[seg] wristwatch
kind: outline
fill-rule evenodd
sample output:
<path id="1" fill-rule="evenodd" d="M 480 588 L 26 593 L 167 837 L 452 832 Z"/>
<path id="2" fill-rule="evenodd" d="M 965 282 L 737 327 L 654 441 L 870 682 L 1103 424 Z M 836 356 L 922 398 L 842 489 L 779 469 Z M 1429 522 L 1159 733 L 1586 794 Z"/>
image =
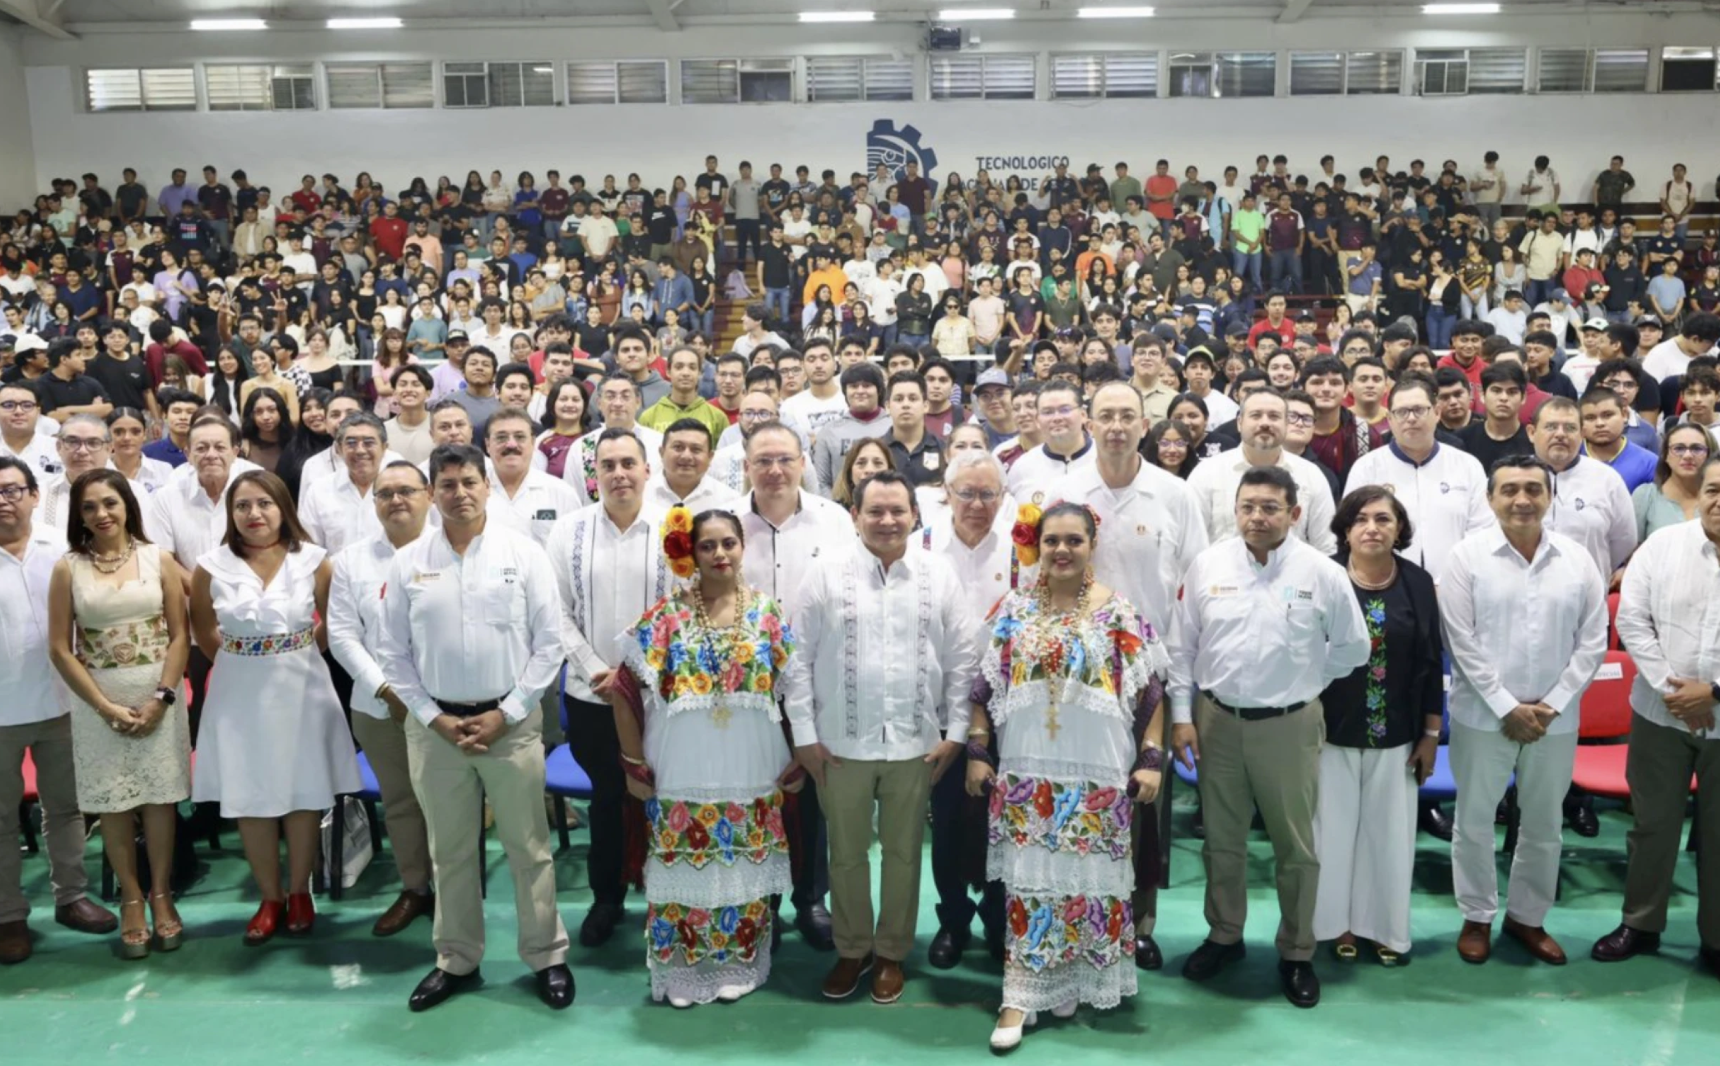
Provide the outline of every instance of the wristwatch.
<path id="1" fill-rule="evenodd" d="M 1711 699 L 1716 703 L 1720 703 L 1720 683 L 1711 683 Z"/>
<path id="2" fill-rule="evenodd" d="M 154 696 L 167 707 L 173 706 L 176 700 L 176 693 L 174 689 L 169 687 L 163 686 L 155 690 Z"/>

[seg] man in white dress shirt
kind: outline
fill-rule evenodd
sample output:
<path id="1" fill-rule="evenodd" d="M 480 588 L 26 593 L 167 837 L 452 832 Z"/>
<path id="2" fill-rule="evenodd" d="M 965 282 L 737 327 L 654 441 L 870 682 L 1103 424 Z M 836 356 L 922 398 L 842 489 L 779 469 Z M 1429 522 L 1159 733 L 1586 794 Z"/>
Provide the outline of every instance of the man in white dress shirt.
<path id="1" fill-rule="evenodd" d="M 1186 766 L 1197 766 L 1204 819 L 1208 939 L 1185 961 L 1183 976 L 1202 982 L 1244 955 L 1242 936 L 1247 907 L 1247 836 L 1256 804 L 1273 845 L 1281 916 L 1276 941 L 1282 990 L 1293 1005 L 1309 1009 L 1319 1003 L 1320 987 L 1311 963 L 1316 944 L 1313 922 L 1320 865 L 1312 842 L 1324 724 L 1319 695 L 1329 683 L 1367 662 L 1370 646 L 1366 625 L 1346 573 L 1322 551 L 1289 534 L 1301 519 L 1298 483 L 1284 466 L 1260 466 L 1242 474 L 1233 510 L 1241 536 L 1223 539 L 1200 554 L 1189 570 L 1170 639 L 1171 675 L 1169 688 L 1175 750 Z M 1270 394 L 1254 394 L 1246 410 L 1258 410 Z"/>
<path id="2" fill-rule="evenodd" d="M 807 459 L 797 431 L 777 421 L 756 422 L 747 440 L 747 475 L 752 485 L 751 494 L 734 504 L 745 534 L 744 570 L 749 584 L 771 596 L 791 619 L 812 573 L 850 552 L 855 542 L 854 523 L 846 508 L 805 488 Z M 795 927 L 816 950 L 832 950 L 831 919 L 823 900 L 828 890 L 828 855 L 817 782 L 810 779 L 796 798 L 800 811 L 802 857 L 791 899 L 796 908 Z"/>
<path id="3" fill-rule="evenodd" d="M 19 458 L 30 466 L 38 480 L 61 471 L 62 465 L 55 450 L 53 436 L 39 432 L 40 404 L 35 392 L 21 381 L 0 385 L 0 457 Z"/>
<path id="4" fill-rule="evenodd" d="M 1577 542 L 1589 554 L 1609 588 L 1616 588 L 1624 566 L 1636 548 L 1635 506 L 1620 474 L 1609 466 L 1580 452 L 1582 442 L 1579 404 L 1560 396 L 1543 401 L 1528 428 L 1536 456 L 1552 470 L 1554 495 L 1546 521 L 1547 528 Z"/>
<path id="5" fill-rule="evenodd" d="M 1161 636 L 1169 633 L 1183 576 L 1196 557 L 1210 545 L 1196 497 L 1184 481 L 1141 458 L 1139 447 L 1147 428 L 1143 396 L 1127 381 L 1102 385 L 1090 400 L 1090 424 L 1095 428 L 1096 464 L 1070 478 L 1062 493 L 1065 500 L 1084 503 L 1096 513 L 1105 534 L 1096 543 L 1093 564 L 1096 579 L 1121 594 Z M 1162 954 L 1154 938 L 1160 848 L 1158 810 L 1143 811 L 1134 821 L 1133 842 L 1137 879 L 1131 903 L 1136 925 L 1135 958 L 1139 967 L 1153 971 L 1162 967 Z"/>
<path id="6" fill-rule="evenodd" d="M 918 538 L 924 551 L 953 574 L 965 600 L 961 609 L 973 627 L 977 647 L 988 644 L 987 617 L 994 606 L 1012 589 L 1033 584 L 1037 570 L 1020 564 L 1010 535 L 1014 514 L 1002 514 L 1006 471 L 990 452 L 958 451 L 943 476 L 950 507 L 948 517 L 922 528 Z M 1004 948 L 1004 895 L 1001 881 L 988 881 L 977 908 L 969 895 L 965 857 L 972 852 L 972 834 L 984 834 L 986 829 L 965 817 L 970 802 L 965 793 L 966 748 L 934 786 L 931 793 L 932 875 L 939 899 L 936 911 L 940 927 L 928 950 L 928 962 L 938 969 L 954 969 L 971 937 L 971 923 L 976 910 L 983 924 L 988 952 L 1001 962 Z"/>
<path id="7" fill-rule="evenodd" d="M 952 571 L 909 543 L 918 512 L 911 484 L 899 473 L 886 470 L 863 483 L 856 494 L 855 519 L 861 546 L 813 570 L 792 616 L 800 651 L 791 667 L 787 705 L 798 760 L 820 786 L 829 833 L 833 933 L 840 958 L 821 986 L 825 997 L 839 999 L 851 994 L 870 970 L 874 1002 L 893 1003 L 900 997 L 904 980 L 901 963 L 912 948 L 918 912 L 926 806 L 932 786 L 948 771 L 968 737 L 968 692 L 979 663 L 978 636 Z M 882 858 L 880 907 L 874 914 L 869 859 L 875 813 Z"/>
<path id="8" fill-rule="evenodd" d="M 338 443 L 339 429 L 346 417 L 363 410 L 360 400 L 352 393 L 338 393 L 330 400 L 325 411 L 324 432 L 337 439 L 328 447 L 307 458 L 301 466 L 299 492 L 300 506 L 314 484 L 348 473 L 347 461 Z M 400 461 L 406 457 L 387 447 L 385 435 L 384 449 L 376 464 L 379 470 L 394 462 Z M 469 428 L 465 442 L 470 443 Z"/>
<path id="9" fill-rule="evenodd" d="M 535 972 L 538 996 L 554 1010 L 570 1006 L 576 989 L 566 962 L 569 941 L 556 907 L 554 873 L 544 799 L 545 769 L 539 702 L 544 689 L 554 683 L 562 660 L 561 617 L 549 560 L 528 535 L 489 524 L 486 509 L 489 486 L 482 454 L 469 445 L 438 446 L 429 459 L 433 497 L 443 525 L 396 552 L 385 588 L 381 663 L 387 683 L 410 714 L 405 728 L 412 783 L 426 814 L 436 888 L 434 936 L 438 963 L 409 997 L 411 1010 L 425 1011 L 477 982 L 485 941 L 481 891 L 482 829 L 478 819 L 481 797 L 488 799 L 513 878 L 520 958 Z"/>
<path id="10" fill-rule="evenodd" d="M 486 445 L 491 473 L 491 507 L 511 511 L 516 528 L 527 530 L 536 542 L 543 545 L 559 519 L 576 511 L 582 506 L 573 488 L 564 481 L 532 468 L 532 456 L 535 452 L 533 426 L 528 414 L 522 408 L 504 407 L 491 416 L 486 426 Z"/>
<path id="11" fill-rule="evenodd" d="M 598 432 L 596 453 L 600 500 L 558 520 L 546 544 L 565 621 L 562 635 L 566 663 L 563 716 L 570 753 L 591 778 L 594 793 L 589 810 L 591 841 L 585 865 L 594 900 L 579 932 L 582 946 L 593 947 L 606 943 L 623 920 L 626 893 L 623 818 L 626 788 L 612 708 L 597 691 L 617 663 L 616 638 L 670 589 L 670 574 L 660 546 L 662 513 L 645 507 L 643 492 L 651 470 L 643 442 L 626 430 L 606 429 Z"/>
<path id="12" fill-rule="evenodd" d="M 388 685 L 379 661 L 384 615 L 383 594 L 395 553 L 421 536 L 431 504 L 428 482 L 416 467 L 402 460 L 381 470 L 372 495 L 384 534 L 349 545 L 335 556 L 329 595 L 328 644 L 335 661 L 351 676 L 350 719 L 353 733 L 378 781 L 394 861 L 402 883 L 402 892 L 373 925 L 372 934 L 383 938 L 398 933 L 419 917 L 435 910 L 426 821 L 412 785 L 404 724 L 409 709 Z"/>
<path id="13" fill-rule="evenodd" d="M 1095 459 L 1093 441 L 1088 432 L 1080 387 L 1059 379 L 1052 379 L 1042 386 L 1036 399 L 1039 431 L 1042 443 L 1024 453 L 1009 465 L 1009 491 L 1018 501 L 1045 507 L 1063 497 L 1069 478 L 1093 466 Z"/>
<path id="14" fill-rule="evenodd" d="M 646 483 L 645 496 L 647 506 L 664 513 L 674 506 L 684 506 L 695 515 L 712 508 L 730 506 L 739 493 L 710 474 L 713 453 L 708 429 L 696 419 L 682 418 L 671 424 L 664 432 L 660 453 L 661 464 Z M 698 439 L 695 429 L 704 431 L 704 440 Z"/>
<path id="15" fill-rule="evenodd" d="M 1665 926 L 1693 773 L 1698 782 L 1698 927 L 1701 960 L 1720 977 L 1720 733 L 1716 729 L 1716 709 L 1720 702 L 1720 485 L 1720 463 L 1710 459 L 1703 468 L 1698 499 L 1698 519 L 1652 533 L 1625 572 L 1616 625 L 1638 668 L 1630 698 L 1633 714 L 1626 768 L 1635 823 L 1629 835 L 1629 861 L 1621 925 L 1593 946 L 1592 958 L 1609 963 L 1658 949 Z"/>
<path id="16" fill-rule="evenodd" d="M 1437 442 L 1437 388 L 1432 381 L 1419 375 L 1405 375 L 1388 398 L 1392 440 L 1386 447 L 1373 449 L 1356 460 L 1345 483 L 1345 496 L 1364 485 L 1381 485 L 1390 490 L 1409 515 L 1415 538 L 1403 554 L 1439 580 L 1451 549 L 1467 534 L 1494 524 L 1495 518 L 1487 503 L 1485 471 L 1472 455 Z"/>
<path id="17" fill-rule="evenodd" d="M 734 443 L 720 445 L 711 461 L 708 474 L 739 496 L 747 492 L 746 459 L 747 443 L 755 427 L 767 424 L 778 424 L 779 401 L 776 396 L 760 387 L 756 387 L 742 397 L 736 425 L 740 439 Z M 802 487 L 816 493 L 819 487 L 811 463 L 803 463 Z M 803 453 L 810 450 L 810 443 L 804 432 L 797 427 L 790 427 L 800 438 Z"/>
<path id="18" fill-rule="evenodd" d="M 584 505 L 596 501 L 598 485 L 596 450 L 603 431 L 611 428 L 625 431 L 638 438 L 648 454 L 659 454 L 663 441 L 662 434 L 636 422 L 641 406 L 640 392 L 637 384 L 625 374 L 613 373 L 597 385 L 595 400 L 603 421 L 602 427 L 587 433 L 574 442 L 566 456 L 563 477 L 575 490 Z"/>
<path id="19" fill-rule="evenodd" d="M 73 482 L 85 473 L 108 466 L 111 458 L 111 435 L 105 420 L 94 415 L 79 414 L 70 416 L 62 426 L 59 435 L 52 439 L 63 469 L 42 479 L 39 496 L 40 504 L 34 519 L 36 523 L 66 535 L 70 492 Z M 150 494 L 134 486 L 134 493 L 142 500 L 147 500 Z"/>
<path id="20" fill-rule="evenodd" d="M 1514 775 L 1521 821 L 1510 877 L 1510 898 L 1503 929 L 1542 961 L 1563 965 L 1565 953 L 1542 925 L 1555 897 L 1562 844 L 1562 803 L 1571 783 L 1581 698 L 1606 655 L 1607 605 L 1602 575 L 1583 546 L 1553 530 L 1546 517 L 1553 502 L 1554 474 L 1542 460 L 1527 455 L 1500 459 L 1489 474 L 1488 499 L 1500 525 L 1471 534 L 1452 550 L 1440 588 L 1442 623 L 1453 670 L 1449 701 L 1451 766 L 1457 788 L 1452 855 L 1454 891 L 1464 918 L 1457 949 L 1466 962 L 1483 963 L 1490 957 L 1498 896 L 1495 856 L 1495 811 Z"/>
<path id="21" fill-rule="evenodd" d="M 380 469 L 386 442 L 386 431 L 376 415 L 360 411 L 345 415 L 336 433 L 334 446 L 344 462 L 344 474 L 321 480 L 302 492 L 299 504 L 299 517 L 311 539 L 333 555 L 352 543 L 382 535 L 381 522 L 371 494 Z"/>
<path id="22" fill-rule="evenodd" d="M 1254 392 L 1244 400 L 1236 422 L 1242 445 L 1201 461 L 1189 476 L 1187 484 L 1194 491 L 1212 543 L 1238 535 L 1235 502 L 1245 472 L 1254 467 L 1279 467 L 1289 472 L 1297 486 L 1300 504 L 1293 532 L 1324 555 L 1335 553 L 1337 545 L 1330 527 L 1336 509 L 1330 485 L 1313 463 L 1284 451 L 1288 406 L 1282 395 L 1270 389 Z"/>
<path id="23" fill-rule="evenodd" d="M 64 533 L 32 522 L 40 491 L 35 473 L 26 459 L 0 456 L 0 641 L 8 653 L 0 657 L 0 685 L 7 697 L 0 705 L 0 810 L 8 818 L 20 808 L 24 785 L 21 766 L 27 752 L 33 759 L 57 923 L 85 932 L 106 934 L 118 926 L 116 917 L 86 897 L 87 876 L 84 864 L 84 828 L 76 792 L 71 721 L 57 691 L 58 681 L 48 655 L 48 586 L 53 568 L 68 550 Z M 20 851 L 15 838 L 0 842 L 0 965 L 24 962 L 33 951 L 26 919 L 31 906 L 22 891 Z"/>

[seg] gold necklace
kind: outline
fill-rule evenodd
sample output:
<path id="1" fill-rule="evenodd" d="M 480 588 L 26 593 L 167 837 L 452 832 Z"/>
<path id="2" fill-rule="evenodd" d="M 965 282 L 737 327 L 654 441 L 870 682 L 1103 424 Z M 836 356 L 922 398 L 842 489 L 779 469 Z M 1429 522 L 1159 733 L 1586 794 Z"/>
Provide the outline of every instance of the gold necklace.
<path id="1" fill-rule="evenodd" d="M 736 644 L 745 642 L 746 618 L 752 602 L 752 589 L 738 582 L 734 595 L 734 622 L 720 628 L 712 624 L 702 593 L 702 582 L 694 582 L 690 587 L 697 638 L 709 648 L 715 658 L 725 662 L 733 658 Z M 725 729 L 733 714 L 725 702 L 720 702 L 711 712 L 713 723 L 720 729 Z M 711 688 L 716 691 L 716 678 Z"/>
<path id="2" fill-rule="evenodd" d="M 89 557 L 92 567 L 100 573 L 107 575 L 114 574 L 124 567 L 134 554 L 136 543 L 128 536 L 124 547 L 121 551 L 110 554 L 100 554 L 92 551 Z"/>
<path id="3" fill-rule="evenodd" d="M 1052 602 L 1049 583 L 1042 578 L 1037 589 L 1038 612 L 1034 622 L 1028 627 L 1025 651 L 1045 670 L 1047 685 L 1046 729 L 1050 738 L 1055 741 L 1060 730 L 1057 696 L 1058 687 L 1048 664 L 1052 650 L 1062 643 L 1060 633 L 1068 633 L 1077 641 L 1081 640 L 1080 626 L 1086 620 L 1091 590 L 1094 580 L 1092 570 L 1085 571 L 1073 611 L 1057 611 Z M 1069 665 L 1065 655 L 1064 664 Z"/>

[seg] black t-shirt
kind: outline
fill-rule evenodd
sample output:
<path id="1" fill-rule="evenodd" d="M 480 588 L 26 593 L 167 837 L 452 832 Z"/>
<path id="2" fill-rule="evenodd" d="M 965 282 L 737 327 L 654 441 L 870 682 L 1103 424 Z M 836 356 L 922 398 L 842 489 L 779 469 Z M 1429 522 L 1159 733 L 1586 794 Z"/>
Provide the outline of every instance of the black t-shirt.
<path id="1" fill-rule="evenodd" d="M 729 183 L 724 175 L 705 172 L 698 175 L 695 181 L 695 189 L 704 189 L 709 191 L 711 199 L 720 201 L 725 194 Z"/>
<path id="2" fill-rule="evenodd" d="M 117 407 L 129 407 L 142 411 L 146 406 L 145 397 L 150 393 L 153 384 L 144 359 L 134 356 L 124 360 L 115 359 L 104 352 L 87 362 L 85 376 L 98 382 L 109 400 Z"/>
<path id="3" fill-rule="evenodd" d="M 80 375 L 70 381 L 65 381 L 51 372 L 36 379 L 35 387 L 44 415 L 64 407 L 79 407 L 109 398 L 102 385 L 88 374 Z"/>
<path id="4" fill-rule="evenodd" d="M 789 245 L 778 245 L 766 242 L 761 248 L 759 257 L 763 268 L 764 285 L 768 288 L 788 288 L 791 284 L 791 250 Z"/>
<path id="5" fill-rule="evenodd" d="M 667 245 L 673 241 L 677 218 L 673 211 L 667 208 L 656 208 L 647 222 L 647 229 L 652 245 Z"/>
<path id="6" fill-rule="evenodd" d="M 127 218 L 139 217 L 147 206 L 149 195 L 143 184 L 135 183 L 121 184 L 116 191 L 116 201 L 123 216 Z"/>
<path id="7" fill-rule="evenodd" d="M 1499 459 L 1509 456 L 1533 454 L 1533 446 L 1529 439 L 1526 427 L 1519 425 L 1514 436 L 1504 441 L 1495 440 L 1486 431 L 1485 420 L 1477 419 L 1456 433 L 1462 442 L 1464 450 L 1477 459 L 1485 471 L 1491 471 L 1492 464 Z"/>

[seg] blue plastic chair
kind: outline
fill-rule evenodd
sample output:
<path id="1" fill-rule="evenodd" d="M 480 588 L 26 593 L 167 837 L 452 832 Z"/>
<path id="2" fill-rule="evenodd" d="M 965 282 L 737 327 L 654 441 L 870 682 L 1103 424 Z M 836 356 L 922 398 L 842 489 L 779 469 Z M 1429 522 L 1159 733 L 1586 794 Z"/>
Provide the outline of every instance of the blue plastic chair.
<path id="1" fill-rule="evenodd" d="M 569 744 L 563 743 L 551 750 L 546 759 L 546 792 L 558 799 L 576 799 L 589 800 L 593 795 L 593 786 L 589 775 L 573 756 Z M 564 850 L 570 846 L 569 829 L 564 804 L 558 802 L 553 805 L 560 848 Z M 557 688 L 561 695 L 559 702 L 559 715 L 565 734 L 567 723 L 565 681 L 566 667 L 564 663 Z"/>

